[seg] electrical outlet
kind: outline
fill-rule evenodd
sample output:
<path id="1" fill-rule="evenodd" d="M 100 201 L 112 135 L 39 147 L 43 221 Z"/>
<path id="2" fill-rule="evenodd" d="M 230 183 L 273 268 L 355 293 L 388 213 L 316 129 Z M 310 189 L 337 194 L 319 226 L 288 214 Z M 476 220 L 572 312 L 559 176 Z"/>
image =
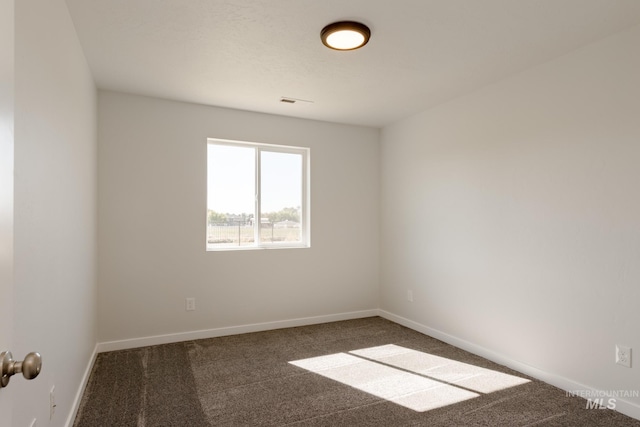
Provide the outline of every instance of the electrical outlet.
<path id="1" fill-rule="evenodd" d="M 616 364 L 618 364 L 626 367 L 631 368 L 631 364 L 632 348 L 620 345 L 616 345 Z"/>
<path id="2" fill-rule="evenodd" d="M 195 302 L 195 298 L 187 298 L 185 299 L 186 307 L 186 311 L 192 311 L 196 310 Z"/>
<path id="3" fill-rule="evenodd" d="M 29 427 L 37 427 L 37 420 L 34 418 L 31 423 Z"/>
<path id="4" fill-rule="evenodd" d="M 407 299 L 409 302 L 413 302 L 414 301 L 413 294 L 412 290 L 407 290 Z"/>
<path id="5" fill-rule="evenodd" d="M 55 399 L 55 386 L 52 386 L 50 390 L 50 420 L 52 420 L 55 413 L 55 409 L 57 405 L 56 406 Z"/>

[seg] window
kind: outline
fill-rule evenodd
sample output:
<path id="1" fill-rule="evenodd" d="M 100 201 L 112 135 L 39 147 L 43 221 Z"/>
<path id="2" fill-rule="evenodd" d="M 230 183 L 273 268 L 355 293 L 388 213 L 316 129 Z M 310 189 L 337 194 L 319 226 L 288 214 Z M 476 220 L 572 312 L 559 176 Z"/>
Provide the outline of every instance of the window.
<path id="1" fill-rule="evenodd" d="M 309 149 L 305 148 L 214 139 L 208 139 L 207 152 L 207 215 L 206 250 L 250 249 L 254 248 L 309 247 Z"/>

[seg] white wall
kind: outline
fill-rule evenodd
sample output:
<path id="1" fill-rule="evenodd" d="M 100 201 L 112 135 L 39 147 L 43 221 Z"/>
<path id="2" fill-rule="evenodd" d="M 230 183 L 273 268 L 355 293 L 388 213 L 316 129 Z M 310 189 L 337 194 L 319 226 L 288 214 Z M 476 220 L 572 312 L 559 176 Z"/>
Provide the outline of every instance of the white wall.
<path id="1" fill-rule="evenodd" d="M 99 335 L 101 342 L 327 315 L 378 308 L 378 279 L 379 133 L 377 129 L 341 125 L 203 106 L 101 91 L 99 97 Z M 220 252 L 205 252 L 206 182 L 206 137 L 311 147 L 311 248 Z M 185 312 L 184 297 L 196 297 L 197 311 Z"/>
<path id="2" fill-rule="evenodd" d="M 538 369 L 601 390 L 638 390 L 640 375 L 640 192 L 640 27 L 634 28 L 456 100 L 384 128 L 381 134 L 381 305 L 382 309 Z M 614 365 L 614 344 L 626 344 L 637 350 L 633 370 Z M 415 302 L 407 302 L 407 289 L 413 290 Z M 640 398 L 628 399 L 630 403 L 640 405 Z"/>
<path id="3" fill-rule="evenodd" d="M 27 426 L 35 416 L 40 426 L 64 426 L 96 343 L 97 249 L 96 243 L 97 223 L 97 133 L 96 90 L 65 5 L 62 0 L 20 0 L 15 3 L 15 287 L 14 357 L 20 359 L 30 351 L 40 351 L 43 357 L 43 367 L 40 376 L 31 382 L 20 378 L 12 379 L 10 389 L 14 396 L 13 426 Z M 53 384 L 56 388 L 57 409 L 53 419 L 49 424 L 49 389 Z"/>

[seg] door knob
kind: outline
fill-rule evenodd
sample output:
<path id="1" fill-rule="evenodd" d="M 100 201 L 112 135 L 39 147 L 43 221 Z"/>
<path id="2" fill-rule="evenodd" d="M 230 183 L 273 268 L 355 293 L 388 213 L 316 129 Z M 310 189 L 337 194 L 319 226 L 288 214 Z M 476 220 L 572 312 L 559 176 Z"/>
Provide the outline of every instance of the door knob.
<path id="1" fill-rule="evenodd" d="M 6 351 L 0 353 L 0 389 L 8 385 L 10 377 L 21 372 L 25 379 L 31 380 L 37 377 L 41 370 L 42 363 L 42 359 L 40 354 L 36 352 L 32 352 L 26 355 L 24 361 L 14 361 L 11 352 Z"/>

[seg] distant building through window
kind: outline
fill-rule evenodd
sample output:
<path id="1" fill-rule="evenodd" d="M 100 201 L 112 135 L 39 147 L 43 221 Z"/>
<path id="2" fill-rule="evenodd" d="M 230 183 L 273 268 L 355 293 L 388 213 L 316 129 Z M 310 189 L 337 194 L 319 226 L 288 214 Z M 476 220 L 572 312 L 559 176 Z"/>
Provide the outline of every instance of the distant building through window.
<path id="1" fill-rule="evenodd" d="M 206 250 L 219 250 L 288 247 L 308 247 L 310 243 L 309 234 L 309 148 L 213 139 L 208 139 L 207 152 L 207 193 Z"/>

